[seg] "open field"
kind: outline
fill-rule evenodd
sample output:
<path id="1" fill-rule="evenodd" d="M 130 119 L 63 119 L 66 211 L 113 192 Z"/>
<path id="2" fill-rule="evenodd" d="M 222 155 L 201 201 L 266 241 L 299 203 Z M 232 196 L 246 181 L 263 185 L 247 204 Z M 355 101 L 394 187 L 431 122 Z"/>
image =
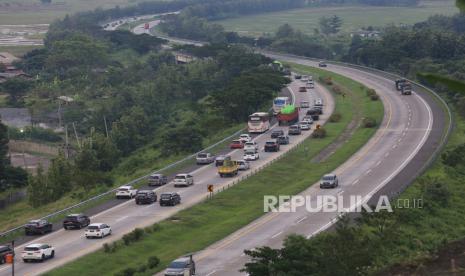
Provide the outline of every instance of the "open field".
<path id="1" fill-rule="evenodd" d="M 458 11 L 453 0 L 446 0 L 442 1 L 425 1 L 415 8 L 395 7 L 355 6 L 329 7 L 322 7 L 308 8 L 242 17 L 218 21 L 216 22 L 223 25 L 227 30 L 239 32 L 239 34 L 251 36 L 257 36 L 263 33 L 274 33 L 280 25 L 287 23 L 307 34 L 312 34 L 315 28 L 318 28 L 318 21 L 320 17 L 336 15 L 343 19 L 342 32 L 348 32 L 353 31 L 362 27 L 373 26 L 384 26 L 388 24 L 412 24 L 426 19 L 433 14 L 441 14 L 448 15 L 457 13 Z"/>
<path id="2" fill-rule="evenodd" d="M 27 45 L 25 46 L 0 46 L 0 52 L 8 52 L 14 55 L 15 56 L 20 57 L 26 53 L 34 49 L 42 47 L 43 46 Z M 2 101 L 0 98 L 0 108 L 1 106 Z M 1 99 L 1 95 L 0 97 Z"/>
<path id="3" fill-rule="evenodd" d="M 96 0 L 92 1 L 88 0 L 52 0 L 52 4 L 41 4 L 40 0 L 0 0 L 0 25 L 29 24 L 50 23 L 57 18 L 61 18 L 67 14 L 71 14 L 81 11 L 93 10 L 100 7 L 104 9 L 112 8 L 118 5 L 122 7 L 141 2 L 143 0 Z"/>
<path id="4" fill-rule="evenodd" d="M 374 133 L 376 129 L 358 128 L 344 145 L 322 163 L 311 163 L 310 161 L 337 138 L 346 128 L 353 118 L 353 110 L 359 109 L 363 116 L 374 116 L 379 122 L 383 115 L 383 107 L 381 101 L 371 101 L 365 95 L 360 84 L 343 77 L 317 69 L 311 69 L 301 66 L 296 66 L 296 70 L 311 74 L 317 79 L 319 74 L 331 75 L 337 83 L 353 92 L 348 100 L 342 100 L 342 96 L 335 95 L 336 101 L 336 112 L 344 114 L 339 122 L 326 124 L 327 135 L 326 139 L 308 139 L 302 144 L 282 159 L 274 163 L 259 173 L 225 191 L 218 194 L 211 199 L 176 214 L 175 219 L 169 219 L 146 229 L 141 240 L 127 245 L 119 241 L 114 252 L 106 253 L 102 250 L 85 256 L 70 264 L 46 274 L 49 275 L 89 275 L 114 274 L 128 268 L 139 269 L 145 267 L 145 271 L 140 272 L 136 275 L 153 275 L 154 272 L 162 270 L 171 260 L 188 252 L 196 252 L 219 240 L 251 222 L 263 214 L 263 195 L 284 194 L 295 194 L 305 189 L 320 178 L 322 174 L 332 170 L 341 164 L 362 146 Z M 162 261 L 158 267 L 149 270 L 145 265 L 149 256 L 157 256 Z M 145 255 L 140 252 L 150 252 Z M 114 244 L 109 247 L 114 248 Z"/>

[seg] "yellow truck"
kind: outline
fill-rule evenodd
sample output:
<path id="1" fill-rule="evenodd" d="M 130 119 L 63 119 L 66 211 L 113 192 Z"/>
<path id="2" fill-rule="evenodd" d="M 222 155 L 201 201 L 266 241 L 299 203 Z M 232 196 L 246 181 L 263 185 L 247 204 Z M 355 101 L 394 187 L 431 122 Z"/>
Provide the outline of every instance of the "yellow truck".
<path id="1" fill-rule="evenodd" d="M 218 172 L 220 176 L 220 177 L 229 176 L 234 176 L 238 174 L 239 168 L 237 161 L 232 161 L 230 156 L 226 157 L 223 163 L 223 165 L 218 167 Z"/>

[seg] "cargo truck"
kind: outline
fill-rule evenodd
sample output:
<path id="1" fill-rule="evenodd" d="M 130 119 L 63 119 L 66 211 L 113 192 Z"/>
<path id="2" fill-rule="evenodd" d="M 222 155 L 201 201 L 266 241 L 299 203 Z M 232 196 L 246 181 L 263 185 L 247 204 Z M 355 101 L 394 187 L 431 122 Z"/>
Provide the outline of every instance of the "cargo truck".
<path id="1" fill-rule="evenodd" d="M 281 125 L 291 125 L 297 123 L 299 120 L 299 109 L 293 105 L 288 105 L 284 107 L 283 107 L 277 116 L 278 124 Z"/>
<path id="2" fill-rule="evenodd" d="M 401 94 L 404 95 L 411 95 L 412 93 L 412 86 L 410 82 L 405 82 L 401 87 Z"/>
<path id="3" fill-rule="evenodd" d="M 220 177 L 229 176 L 234 176 L 238 174 L 239 168 L 237 161 L 233 161 L 230 156 L 227 156 L 224 160 L 222 165 L 218 167 L 218 172 L 220 176 Z"/>

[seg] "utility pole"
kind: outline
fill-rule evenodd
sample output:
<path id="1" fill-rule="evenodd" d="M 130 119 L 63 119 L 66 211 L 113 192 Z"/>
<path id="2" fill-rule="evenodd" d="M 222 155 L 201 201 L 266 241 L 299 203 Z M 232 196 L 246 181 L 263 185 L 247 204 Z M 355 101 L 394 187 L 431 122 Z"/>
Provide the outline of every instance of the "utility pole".
<path id="1" fill-rule="evenodd" d="M 68 128 L 66 124 L 65 126 L 65 158 L 68 159 L 69 157 L 69 147 L 68 132 Z"/>
<path id="2" fill-rule="evenodd" d="M 106 137 L 109 138 L 108 128 L 107 125 L 106 116 L 104 116 L 105 129 L 106 133 Z"/>
<path id="3" fill-rule="evenodd" d="M 73 122 L 72 124 L 73 126 L 75 137 L 78 145 L 81 150 L 81 146 L 79 138 L 76 130 L 75 123 Z"/>
<path id="4" fill-rule="evenodd" d="M 16 275 L 15 274 L 15 258 L 14 243 L 15 243 L 13 239 L 11 242 L 13 254 L 12 261 L 12 276 Z"/>

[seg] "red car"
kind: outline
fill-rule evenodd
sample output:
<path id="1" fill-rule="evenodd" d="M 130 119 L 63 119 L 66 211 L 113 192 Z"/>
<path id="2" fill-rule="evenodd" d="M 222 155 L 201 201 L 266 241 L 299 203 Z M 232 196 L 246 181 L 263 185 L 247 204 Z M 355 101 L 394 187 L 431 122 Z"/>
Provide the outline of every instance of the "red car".
<path id="1" fill-rule="evenodd" d="M 240 149 L 244 148 L 244 144 L 243 141 L 239 140 L 233 140 L 230 145 L 230 148 L 233 149 Z"/>
<path id="2" fill-rule="evenodd" d="M 306 92 L 307 91 L 306 87 L 299 87 L 299 92 Z"/>

